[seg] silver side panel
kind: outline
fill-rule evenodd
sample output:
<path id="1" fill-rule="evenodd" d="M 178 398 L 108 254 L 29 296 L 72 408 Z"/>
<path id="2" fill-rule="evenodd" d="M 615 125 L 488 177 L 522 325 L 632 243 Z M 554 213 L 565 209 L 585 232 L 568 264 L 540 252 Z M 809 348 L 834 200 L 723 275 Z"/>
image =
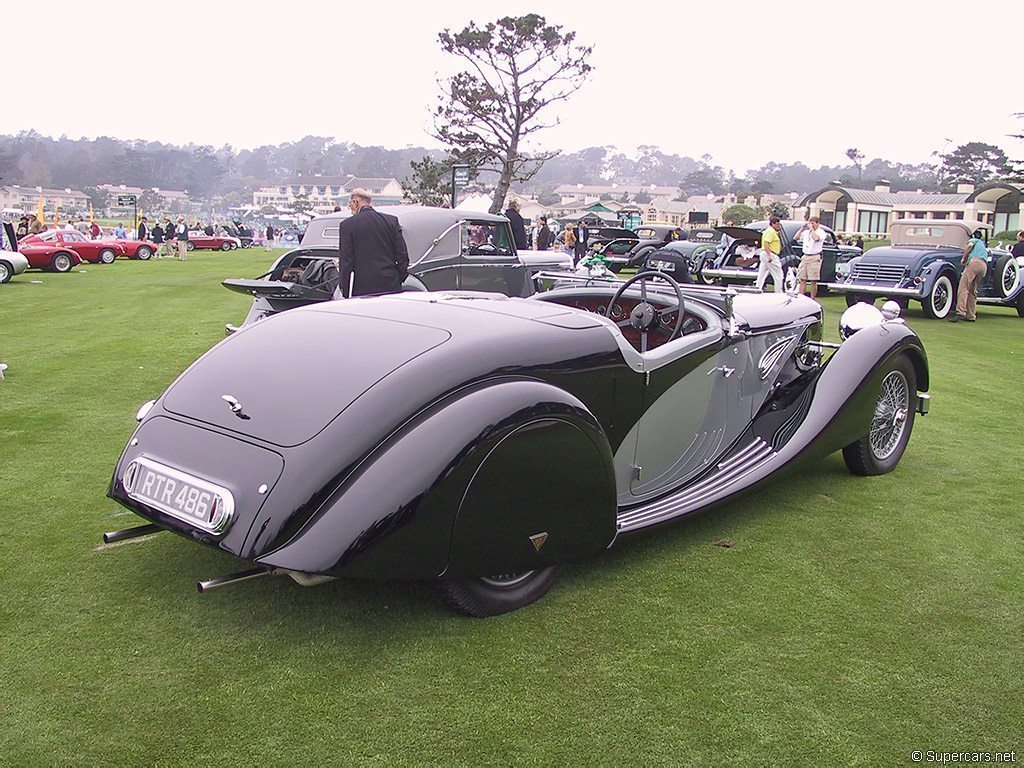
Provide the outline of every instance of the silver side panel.
<path id="1" fill-rule="evenodd" d="M 709 498 L 740 482 L 750 473 L 772 460 L 776 453 L 769 444 L 760 438 L 756 438 L 735 455 L 718 464 L 715 471 L 699 483 L 668 497 L 624 511 L 617 516 L 617 527 L 620 532 L 634 531 L 679 517 L 700 508 Z"/>

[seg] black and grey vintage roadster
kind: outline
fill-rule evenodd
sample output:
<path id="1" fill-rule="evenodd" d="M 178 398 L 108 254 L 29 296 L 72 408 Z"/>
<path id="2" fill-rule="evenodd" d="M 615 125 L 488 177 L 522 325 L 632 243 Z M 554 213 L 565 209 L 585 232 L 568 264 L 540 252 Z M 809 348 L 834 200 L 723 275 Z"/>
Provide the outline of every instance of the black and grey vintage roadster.
<path id="1" fill-rule="evenodd" d="M 536 289 L 532 275 L 540 270 L 572 268 L 572 257 L 555 251 L 517 251 L 508 219 L 504 216 L 414 205 L 384 206 L 377 210 L 399 218 L 410 259 L 409 275 L 402 288 L 408 291 L 470 290 L 494 291 L 513 296 L 528 296 Z M 340 222 L 350 215 L 346 210 L 312 219 L 297 248 L 288 251 L 276 260 L 267 272 L 253 279 L 226 279 L 222 284 L 230 290 L 252 295 L 254 300 L 243 326 L 281 311 L 332 299 L 338 280 L 337 266 Z M 234 332 L 235 326 L 227 325 L 228 334 Z"/>
<path id="2" fill-rule="evenodd" d="M 108 542 L 164 529 L 233 554 L 248 564 L 246 570 L 199 584 L 200 590 L 257 576 L 282 573 L 307 586 L 332 577 L 430 579 L 453 609 L 475 616 L 495 615 L 531 603 L 549 590 L 561 562 L 595 555 L 634 535 L 728 500 L 840 449 L 853 473 L 869 476 L 894 470 L 908 443 L 916 414 L 927 411 L 928 363 L 921 341 L 906 325 L 865 304 L 846 310 L 842 345 L 822 342 L 822 308 L 807 297 L 681 286 L 665 274 L 646 272 L 627 281 L 563 280 L 563 287 L 523 299 L 475 292 L 412 293 L 325 303 L 284 312 L 239 330 L 202 356 L 138 414 L 139 423 L 118 462 L 107 494 L 152 524 L 107 534 Z"/>

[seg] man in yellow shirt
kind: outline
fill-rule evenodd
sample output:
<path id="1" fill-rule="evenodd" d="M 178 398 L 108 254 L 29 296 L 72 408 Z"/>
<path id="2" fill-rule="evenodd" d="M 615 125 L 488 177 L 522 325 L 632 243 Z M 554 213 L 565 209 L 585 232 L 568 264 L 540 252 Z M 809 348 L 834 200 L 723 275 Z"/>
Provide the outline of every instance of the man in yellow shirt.
<path id="1" fill-rule="evenodd" d="M 762 290 L 768 275 L 771 274 L 773 281 L 773 288 L 776 293 L 784 290 L 783 281 L 783 274 L 779 255 L 781 251 L 781 240 L 779 234 L 781 230 L 781 223 L 779 217 L 773 216 L 769 220 L 769 225 L 763 232 L 761 240 L 761 248 L 759 255 L 760 262 L 755 286 L 758 290 Z"/>

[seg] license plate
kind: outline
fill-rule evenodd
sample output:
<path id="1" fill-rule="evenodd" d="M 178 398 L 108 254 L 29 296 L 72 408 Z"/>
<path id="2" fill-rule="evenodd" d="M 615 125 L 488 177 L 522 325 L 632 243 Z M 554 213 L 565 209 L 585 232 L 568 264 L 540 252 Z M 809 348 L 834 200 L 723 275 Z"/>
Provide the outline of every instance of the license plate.
<path id="1" fill-rule="evenodd" d="M 675 271 L 675 264 L 671 262 L 656 260 L 649 261 L 649 266 L 654 269 L 661 271 Z"/>
<path id="2" fill-rule="evenodd" d="M 128 496 L 142 503 L 160 510 L 173 517 L 210 534 L 219 535 L 226 531 L 234 515 L 234 501 L 230 490 L 167 466 L 148 458 L 141 457 L 129 463 L 122 476 L 122 483 Z"/>

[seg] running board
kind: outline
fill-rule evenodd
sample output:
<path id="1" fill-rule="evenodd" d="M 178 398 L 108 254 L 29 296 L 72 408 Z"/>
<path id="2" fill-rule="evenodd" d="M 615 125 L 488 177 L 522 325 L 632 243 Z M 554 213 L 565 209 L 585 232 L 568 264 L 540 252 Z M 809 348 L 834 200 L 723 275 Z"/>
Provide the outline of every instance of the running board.
<path id="1" fill-rule="evenodd" d="M 704 505 L 708 498 L 735 484 L 775 456 L 777 452 L 766 442 L 759 437 L 737 453 L 719 463 L 716 471 L 697 484 L 655 501 L 625 510 L 617 516 L 617 528 L 619 532 L 628 532 L 665 522 L 692 512 Z"/>

